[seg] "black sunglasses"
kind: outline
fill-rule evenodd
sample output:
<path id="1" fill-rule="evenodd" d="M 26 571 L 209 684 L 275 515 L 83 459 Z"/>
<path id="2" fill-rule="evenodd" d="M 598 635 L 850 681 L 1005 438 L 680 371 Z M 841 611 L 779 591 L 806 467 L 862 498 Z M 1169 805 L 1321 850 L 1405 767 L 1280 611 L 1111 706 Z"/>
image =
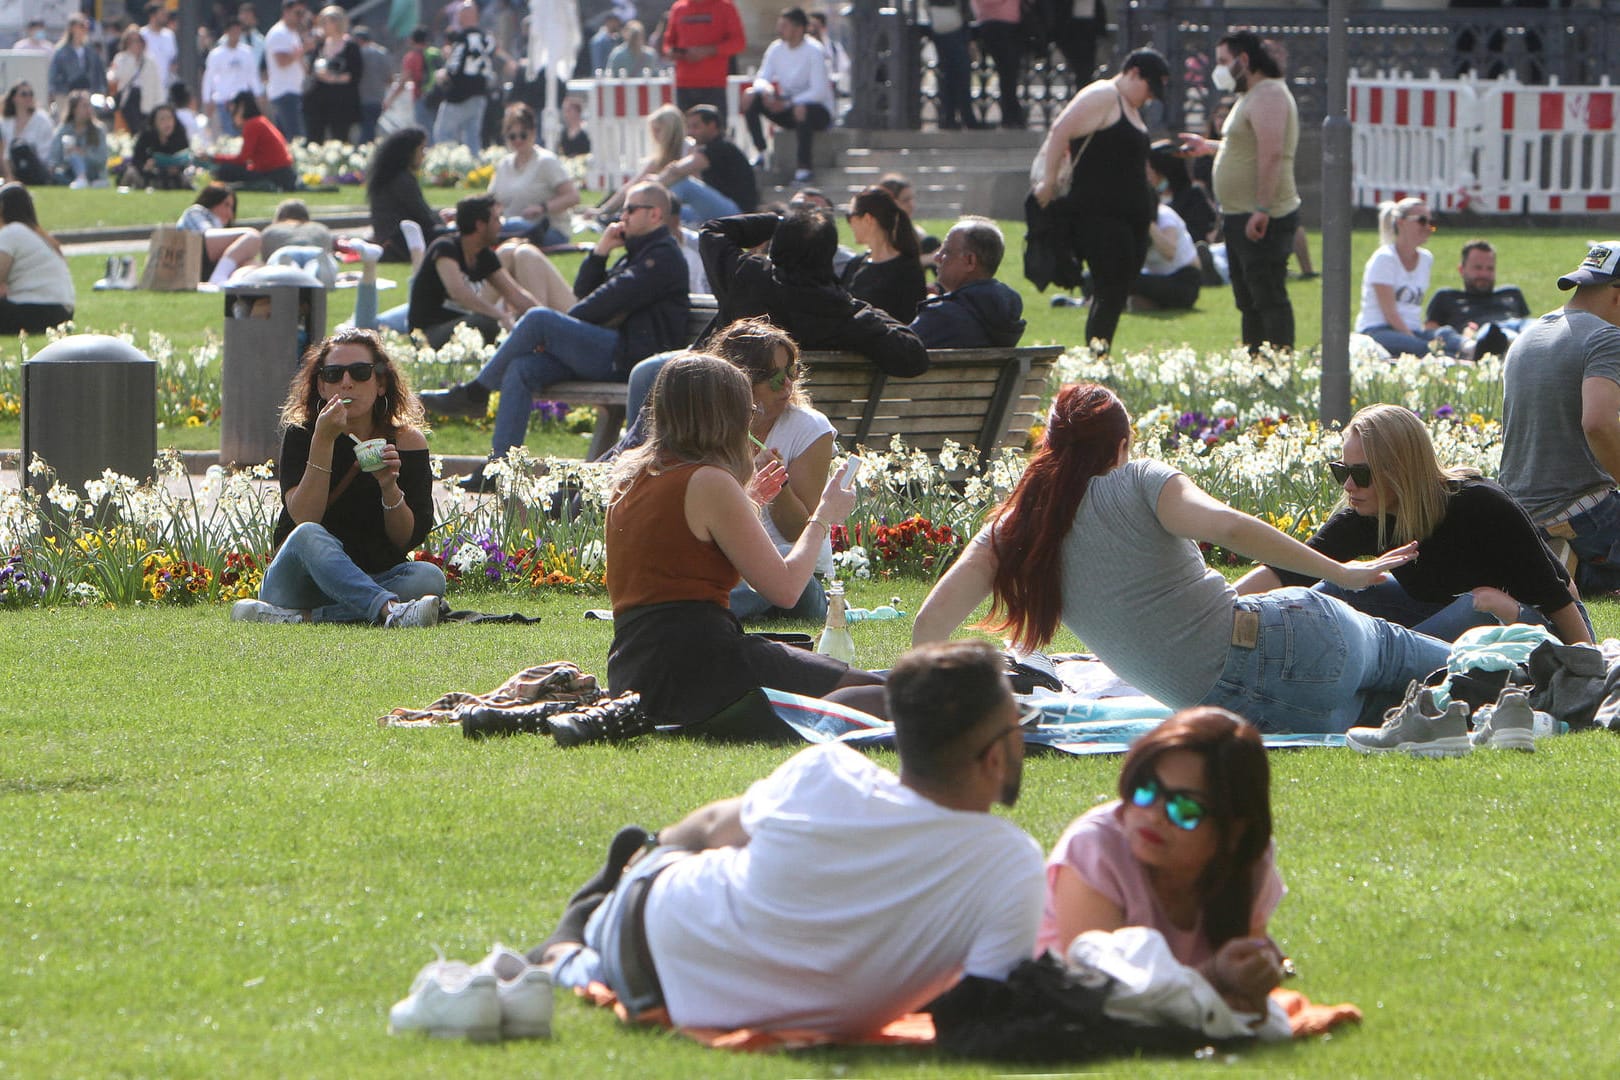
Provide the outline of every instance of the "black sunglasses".
<path id="1" fill-rule="evenodd" d="M 651 204 L 626 204 L 623 211 L 623 216 L 629 216 L 630 214 L 640 210 L 650 210 L 659 208 Z"/>
<path id="2" fill-rule="evenodd" d="M 334 384 L 339 383 L 346 372 L 356 382 L 365 382 L 371 379 L 376 367 L 375 362 L 357 362 L 345 365 L 324 364 L 318 368 L 318 377 L 323 383 Z"/>
<path id="3" fill-rule="evenodd" d="M 515 130 L 503 133 L 505 140 L 509 142 L 516 141 L 521 141 L 528 137 L 529 133 L 525 131 L 519 131 Z"/>
<path id="4" fill-rule="evenodd" d="M 1343 485 L 1348 478 L 1359 488 L 1370 488 L 1372 484 L 1372 474 L 1368 463 L 1348 464 L 1341 460 L 1329 462 L 1328 466 L 1336 483 Z"/>

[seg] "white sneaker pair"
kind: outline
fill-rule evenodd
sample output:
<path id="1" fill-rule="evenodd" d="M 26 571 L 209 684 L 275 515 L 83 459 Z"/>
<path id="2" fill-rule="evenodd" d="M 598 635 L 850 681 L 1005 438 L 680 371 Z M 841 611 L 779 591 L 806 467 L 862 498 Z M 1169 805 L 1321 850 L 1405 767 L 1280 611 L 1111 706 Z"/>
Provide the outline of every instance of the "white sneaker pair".
<path id="1" fill-rule="evenodd" d="M 548 1038 L 551 1032 L 552 998 L 549 972 L 528 963 L 525 957 L 498 942 L 489 955 L 471 968 L 465 962 L 440 959 L 426 965 L 414 979 L 409 994 L 390 1009 L 389 1030 L 392 1035 L 417 1030 L 439 1038 L 465 1038 L 470 1041 L 489 1042 L 505 1038 Z"/>
<path id="2" fill-rule="evenodd" d="M 138 286 L 138 277 L 136 273 L 134 255 L 119 256 L 108 256 L 105 276 L 93 284 L 94 291 L 121 290 L 135 290 Z"/>

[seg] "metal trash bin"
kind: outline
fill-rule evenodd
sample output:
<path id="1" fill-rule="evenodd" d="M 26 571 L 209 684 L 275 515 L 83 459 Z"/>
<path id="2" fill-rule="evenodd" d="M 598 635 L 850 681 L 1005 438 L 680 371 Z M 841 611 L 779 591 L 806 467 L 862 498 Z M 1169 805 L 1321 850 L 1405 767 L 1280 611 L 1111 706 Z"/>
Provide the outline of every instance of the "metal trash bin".
<path id="1" fill-rule="evenodd" d="M 251 272 L 223 287 L 225 327 L 222 365 L 221 464 L 247 466 L 276 459 L 281 444 L 278 432 L 280 409 L 292 378 L 307 347 L 325 338 L 327 293 L 320 280 L 307 270 L 286 266 L 267 266 Z"/>
<path id="2" fill-rule="evenodd" d="M 106 468 L 140 480 L 151 476 L 157 451 L 156 418 L 156 363 L 129 343 L 107 335 L 83 334 L 66 337 L 48 346 L 21 365 L 21 440 L 25 481 L 43 494 L 49 487 L 46 476 L 29 477 L 26 466 L 38 455 L 54 470 L 56 480 L 82 493 L 84 482 L 100 477 Z"/>

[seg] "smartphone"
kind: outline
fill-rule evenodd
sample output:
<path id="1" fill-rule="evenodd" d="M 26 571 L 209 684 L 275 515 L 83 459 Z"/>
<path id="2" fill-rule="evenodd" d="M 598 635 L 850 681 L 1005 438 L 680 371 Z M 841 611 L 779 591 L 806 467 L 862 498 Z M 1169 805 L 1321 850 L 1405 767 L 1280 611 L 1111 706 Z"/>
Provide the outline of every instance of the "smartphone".
<path id="1" fill-rule="evenodd" d="M 840 481 L 840 487 L 846 491 L 852 490 L 864 464 L 863 460 L 857 456 L 852 456 L 846 459 Z"/>

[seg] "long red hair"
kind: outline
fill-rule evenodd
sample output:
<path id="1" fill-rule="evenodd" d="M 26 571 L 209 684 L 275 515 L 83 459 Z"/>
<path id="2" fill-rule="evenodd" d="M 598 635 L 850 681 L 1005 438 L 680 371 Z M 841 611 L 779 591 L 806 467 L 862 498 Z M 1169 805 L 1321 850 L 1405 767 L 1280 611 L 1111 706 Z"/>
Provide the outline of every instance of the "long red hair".
<path id="1" fill-rule="evenodd" d="M 1114 467 L 1121 442 L 1130 436 L 1130 417 L 1115 393 L 1097 384 L 1074 384 L 1061 389 L 1050 411 L 1045 437 L 1012 493 L 992 514 L 991 544 L 998 563 L 992 580 L 992 607 L 981 626 L 994 632 L 1008 633 L 1017 648 L 1032 649 L 1049 642 L 1058 629 L 1062 607 L 1061 548 L 1091 480 Z"/>

